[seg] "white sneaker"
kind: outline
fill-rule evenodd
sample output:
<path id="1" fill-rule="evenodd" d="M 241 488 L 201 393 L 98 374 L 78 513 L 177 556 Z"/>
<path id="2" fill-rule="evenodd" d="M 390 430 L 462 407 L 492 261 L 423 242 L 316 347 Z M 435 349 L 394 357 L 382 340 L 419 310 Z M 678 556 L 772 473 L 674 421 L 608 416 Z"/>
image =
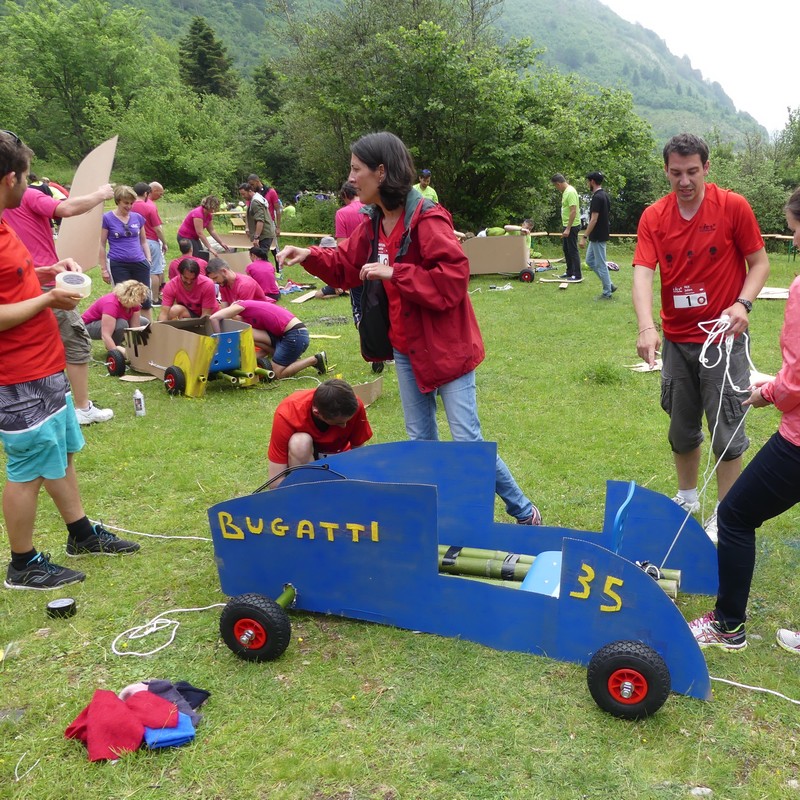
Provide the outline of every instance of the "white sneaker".
<path id="1" fill-rule="evenodd" d="M 797 655 L 800 655 L 800 632 L 795 632 L 785 629 L 779 629 L 776 635 L 776 639 L 779 646 L 788 651 Z"/>
<path id="2" fill-rule="evenodd" d="M 699 500 L 691 503 L 686 500 L 679 494 L 672 498 L 672 501 L 681 507 L 684 511 L 688 512 L 695 513 L 700 510 L 700 505 Z"/>
<path id="3" fill-rule="evenodd" d="M 106 422 L 113 418 L 114 414 L 113 410 L 109 409 L 102 409 L 97 407 L 90 401 L 87 409 L 83 409 L 75 408 L 76 415 L 80 425 L 87 425 L 98 422 Z"/>
<path id="4" fill-rule="evenodd" d="M 716 545 L 718 542 L 717 510 L 716 508 L 704 525 L 704 528 L 706 533 L 712 542 Z"/>

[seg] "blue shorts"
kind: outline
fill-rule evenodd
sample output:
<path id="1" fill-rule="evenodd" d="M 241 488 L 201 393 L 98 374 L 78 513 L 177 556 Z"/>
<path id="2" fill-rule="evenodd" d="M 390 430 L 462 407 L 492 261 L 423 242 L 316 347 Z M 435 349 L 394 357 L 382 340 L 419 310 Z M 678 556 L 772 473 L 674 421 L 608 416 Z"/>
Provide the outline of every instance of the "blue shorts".
<path id="1" fill-rule="evenodd" d="M 272 361 L 281 366 L 286 367 L 298 360 L 308 348 L 310 341 L 310 337 L 307 328 L 303 327 L 301 328 L 295 328 L 285 333 L 280 337 L 272 337 L 275 344 L 275 348 Z"/>
<path id="2" fill-rule="evenodd" d="M 9 386 L 0 386 L 0 437 L 7 457 L 6 472 L 9 482 L 24 483 L 41 478 L 56 480 L 65 477 L 69 454 L 80 451 L 85 444 L 75 412 L 68 382 L 64 373 L 57 373 L 42 379 Z"/>

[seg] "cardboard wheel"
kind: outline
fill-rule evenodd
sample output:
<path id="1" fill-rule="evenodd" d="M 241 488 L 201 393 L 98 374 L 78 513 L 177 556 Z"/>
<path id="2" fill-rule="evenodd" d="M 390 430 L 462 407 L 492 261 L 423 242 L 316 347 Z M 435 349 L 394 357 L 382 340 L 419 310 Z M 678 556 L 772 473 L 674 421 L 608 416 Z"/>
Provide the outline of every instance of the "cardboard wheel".
<path id="1" fill-rule="evenodd" d="M 588 688 L 593 698 L 600 708 L 615 716 L 626 719 L 636 720 L 652 715 L 664 705 L 671 689 L 671 681 L 669 671 L 662 657 L 654 650 L 641 642 L 631 641 L 616 641 L 606 645 L 596 652 L 590 661 L 587 673 Z"/>
<path id="2" fill-rule="evenodd" d="M 291 636 L 291 626 L 288 616 L 283 608 L 271 599 L 259 594 L 252 593 L 238 596 L 231 599 L 224 608 L 220 620 L 220 633 L 227 646 L 240 658 L 250 661 L 269 661 L 278 658 L 287 649 Z"/>

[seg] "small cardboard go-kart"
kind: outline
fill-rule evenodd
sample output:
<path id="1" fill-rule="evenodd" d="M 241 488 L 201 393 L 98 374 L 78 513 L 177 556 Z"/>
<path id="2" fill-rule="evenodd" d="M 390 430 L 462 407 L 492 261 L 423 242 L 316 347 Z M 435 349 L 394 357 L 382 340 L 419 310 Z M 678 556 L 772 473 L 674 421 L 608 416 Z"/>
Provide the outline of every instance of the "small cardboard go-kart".
<path id="1" fill-rule="evenodd" d="M 202 397 L 208 380 L 222 379 L 236 386 L 247 387 L 255 385 L 262 380 L 273 380 L 274 376 L 267 359 L 257 359 L 251 325 L 236 320 L 224 319 L 220 321 L 220 333 L 215 333 L 208 317 L 152 323 L 140 327 L 125 329 L 125 348 L 109 350 L 106 356 L 106 366 L 110 375 L 123 376 L 128 367 L 137 372 L 153 375 L 162 379 L 168 394 Z"/>
<path id="2" fill-rule="evenodd" d="M 286 608 L 336 615 L 477 642 L 496 649 L 531 653 L 588 666 L 588 689 L 600 707 L 618 717 L 637 719 L 657 712 L 671 691 L 706 700 L 712 696 L 704 657 L 679 609 L 651 574 L 662 561 L 687 592 L 716 592 L 716 550 L 697 522 L 690 518 L 676 542 L 675 535 L 685 520 L 680 508 L 665 496 L 627 483 L 608 481 L 604 528 L 601 533 L 543 526 L 533 527 L 493 522 L 496 445 L 490 443 L 402 442 L 358 448 L 289 472 L 280 487 L 221 502 L 208 511 L 222 590 L 231 597 L 220 618 L 220 632 L 228 647 L 242 659 L 258 661 L 277 659 L 290 643 L 290 623 Z M 635 560 L 652 561 L 645 571 Z"/>

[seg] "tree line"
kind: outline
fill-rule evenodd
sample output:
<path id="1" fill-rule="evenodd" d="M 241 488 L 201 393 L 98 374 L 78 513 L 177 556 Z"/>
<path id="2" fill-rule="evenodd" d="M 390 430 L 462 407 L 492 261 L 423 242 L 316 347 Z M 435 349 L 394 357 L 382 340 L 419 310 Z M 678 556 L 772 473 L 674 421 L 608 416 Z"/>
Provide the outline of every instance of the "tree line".
<path id="1" fill-rule="evenodd" d="M 606 89 L 547 68 L 529 40 L 503 40 L 496 26 L 502 0 L 345 0 L 340 7 L 297 19 L 290 0 L 267 0 L 271 22 L 280 32 L 287 54 L 263 59 L 250 75 L 242 75 L 205 19 L 195 16 L 181 40 L 171 43 L 153 34 L 149 19 L 132 5 L 113 9 L 106 0 L 7 2 L 0 23 L 8 47 L 0 67 L 0 112 L 4 126 L 22 135 L 45 164 L 64 164 L 65 175 L 94 146 L 115 134 L 120 135 L 114 176 L 118 181 L 158 180 L 189 204 L 210 193 L 231 197 L 239 181 L 253 170 L 271 181 L 285 198 L 303 189 L 336 189 L 348 173 L 350 142 L 367 131 L 390 129 L 408 144 L 418 165 L 433 170 L 440 200 L 452 212 L 458 227 L 468 230 L 532 218 L 538 229 L 554 229 L 557 203 L 549 178 L 560 171 L 581 191 L 587 171 L 603 170 L 613 200 L 613 230 L 632 233 L 643 208 L 666 191 L 659 151 L 649 125 L 636 115 L 630 92 Z M 712 148 L 711 179 L 746 195 L 766 233 L 784 231 L 782 206 L 789 190 L 800 182 L 800 107 L 774 142 L 753 135 L 743 150 L 736 150 L 712 128 L 704 132 Z"/>

